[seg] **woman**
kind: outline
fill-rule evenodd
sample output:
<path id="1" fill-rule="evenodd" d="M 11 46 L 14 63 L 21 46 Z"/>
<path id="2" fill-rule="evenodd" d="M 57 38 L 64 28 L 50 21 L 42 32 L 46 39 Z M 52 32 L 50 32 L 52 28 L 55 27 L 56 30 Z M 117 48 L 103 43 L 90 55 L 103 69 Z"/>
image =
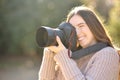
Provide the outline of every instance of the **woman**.
<path id="1" fill-rule="evenodd" d="M 119 72 L 119 57 L 118 53 L 114 48 L 109 37 L 106 33 L 105 29 L 104 29 L 102 24 L 93 11 L 86 7 L 75 7 L 75 8 L 71 10 L 67 17 L 66 23 L 67 22 L 69 22 L 76 30 L 78 41 L 77 39 L 78 48 L 80 45 L 83 49 L 98 43 L 98 42 L 102 42 L 107 44 L 108 46 L 92 54 L 87 55 L 79 59 L 75 60 L 69 57 L 68 55 L 68 51 L 62 43 L 59 37 L 57 35 L 56 39 L 58 44 L 58 46 L 51 46 L 44 49 L 44 54 L 43 59 L 40 70 L 39 75 L 39 80 L 118 80 Z M 71 53 L 72 55 L 72 50 Z"/>

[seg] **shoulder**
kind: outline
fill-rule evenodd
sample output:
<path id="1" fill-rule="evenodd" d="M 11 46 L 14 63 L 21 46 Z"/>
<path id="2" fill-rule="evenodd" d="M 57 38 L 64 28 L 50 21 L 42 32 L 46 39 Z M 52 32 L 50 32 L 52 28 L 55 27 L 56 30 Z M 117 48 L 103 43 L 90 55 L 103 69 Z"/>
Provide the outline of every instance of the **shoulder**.
<path id="1" fill-rule="evenodd" d="M 104 55 L 106 54 L 107 56 L 107 54 L 118 55 L 117 49 L 116 51 L 114 48 L 110 47 L 106 47 L 97 52 L 97 54 L 101 55 L 105 54 Z"/>
<path id="2" fill-rule="evenodd" d="M 112 59 L 119 60 L 119 56 L 117 50 L 113 49 L 115 48 L 110 47 L 106 47 L 97 52 L 96 53 L 94 56 L 98 58 L 99 60 L 99 58 L 102 59 L 107 59 L 105 60 L 109 59 L 107 60 Z"/>

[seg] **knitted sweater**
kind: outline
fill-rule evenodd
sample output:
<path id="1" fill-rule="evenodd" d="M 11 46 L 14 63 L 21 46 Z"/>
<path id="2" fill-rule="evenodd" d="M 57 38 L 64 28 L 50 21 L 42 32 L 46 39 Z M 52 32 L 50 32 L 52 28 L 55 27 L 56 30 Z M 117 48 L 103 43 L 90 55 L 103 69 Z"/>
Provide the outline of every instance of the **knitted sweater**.
<path id="1" fill-rule="evenodd" d="M 57 54 L 53 53 L 46 49 L 44 49 L 44 54 L 42 62 L 39 73 L 39 80 L 118 80 L 119 72 L 119 56 L 117 52 L 117 51 L 110 47 L 107 47 L 95 53 L 91 54 L 79 59 L 80 60 L 74 60 L 68 57 L 68 51 L 67 49 L 63 50 Z"/>

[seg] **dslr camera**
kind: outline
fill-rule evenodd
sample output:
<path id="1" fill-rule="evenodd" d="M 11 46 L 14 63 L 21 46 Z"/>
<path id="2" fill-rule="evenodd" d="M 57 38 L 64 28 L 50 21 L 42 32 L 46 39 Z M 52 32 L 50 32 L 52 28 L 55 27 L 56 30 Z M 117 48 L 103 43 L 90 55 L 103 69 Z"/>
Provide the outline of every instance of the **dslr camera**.
<path id="1" fill-rule="evenodd" d="M 53 46 L 57 46 L 58 45 L 56 40 L 56 36 L 59 36 L 61 40 L 65 47 L 71 50 L 71 51 L 75 51 L 77 48 L 77 38 L 75 29 L 70 23 L 66 22 L 62 22 L 57 28 L 53 28 L 46 26 L 41 26 L 37 29 L 36 36 L 36 41 L 39 47 L 44 47 Z"/>

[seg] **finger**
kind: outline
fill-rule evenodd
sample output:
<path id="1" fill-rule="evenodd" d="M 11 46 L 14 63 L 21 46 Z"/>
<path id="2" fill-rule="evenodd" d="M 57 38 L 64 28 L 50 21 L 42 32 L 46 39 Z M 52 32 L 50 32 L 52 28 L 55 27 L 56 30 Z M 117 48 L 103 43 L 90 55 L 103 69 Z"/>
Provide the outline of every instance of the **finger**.
<path id="1" fill-rule="evenodd" d="M 57 47 L 55 46 L 51 46 L 47 47 L 49 50 L 53 50 Z"/>
<path id="2" fill-rule="evenodd" d="M 57 36 L 56 35 L 56 39 L 58 43 L 58 45 L 63 45 L 60 38 Z"/>

